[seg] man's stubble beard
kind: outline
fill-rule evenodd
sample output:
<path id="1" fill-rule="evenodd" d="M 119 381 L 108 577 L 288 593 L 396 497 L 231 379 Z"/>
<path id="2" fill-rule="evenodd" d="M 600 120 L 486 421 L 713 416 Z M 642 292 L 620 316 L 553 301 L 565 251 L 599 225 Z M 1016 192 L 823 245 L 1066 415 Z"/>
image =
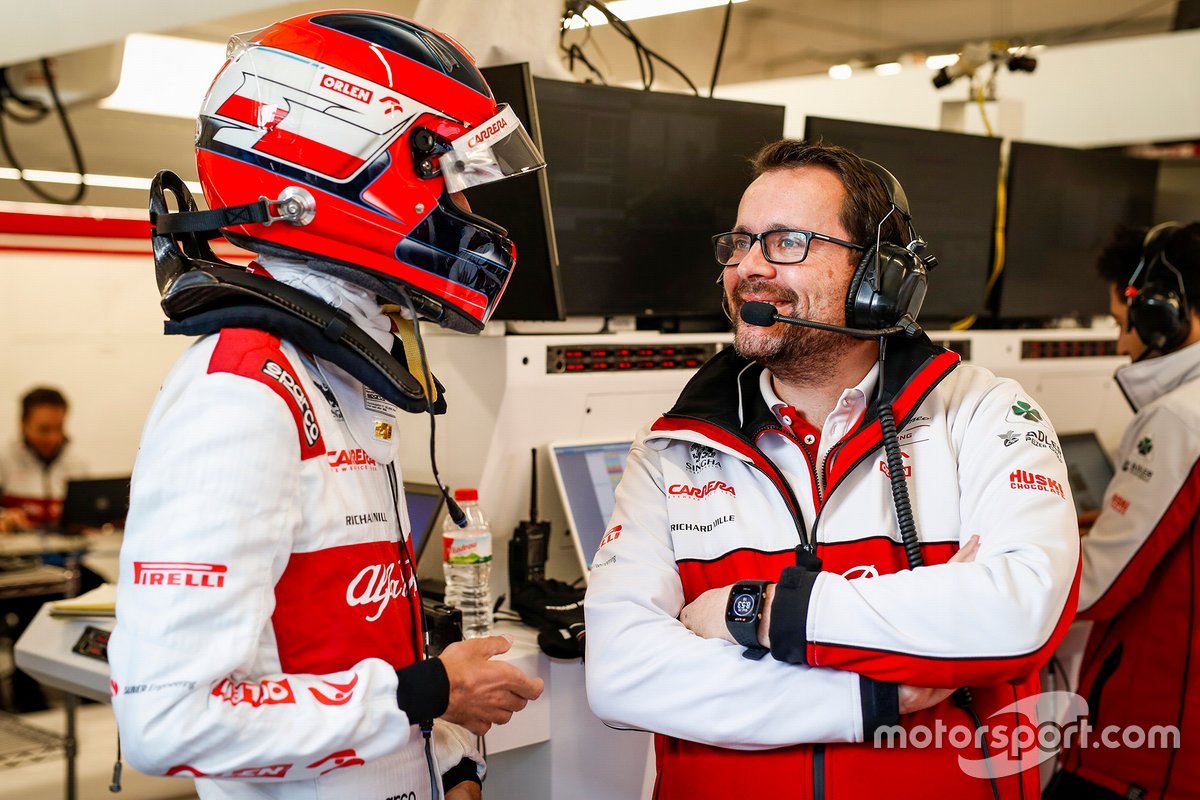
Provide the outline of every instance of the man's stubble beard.
<path id="1" fill-rule="evenodd" d="M 772 330 L 749 325 L 734 315 L 734 347 L 738 354 L 763 365 L 778 379 L 791 384 L 821 384 L 857 341 L 846 335 L 785 323 L 777 323 Z M 749 336 L 759 333 L 752 341 Z"/>

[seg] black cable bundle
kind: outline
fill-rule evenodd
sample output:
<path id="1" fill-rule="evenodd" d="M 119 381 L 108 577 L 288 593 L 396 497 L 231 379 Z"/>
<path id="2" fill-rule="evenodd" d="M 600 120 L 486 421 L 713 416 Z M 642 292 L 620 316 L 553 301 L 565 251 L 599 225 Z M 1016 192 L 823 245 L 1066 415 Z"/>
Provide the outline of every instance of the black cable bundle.
<path id="1" fill-rule="evenodd" d="M 48 59 L 41 59 L 41 64 L 47 87 L 70 149 L 80 181 L 74 193 L 68 198 L 55 197 L 24 177 L 24 169 L 18 160 L 10 144 L 4 122 L 6 118 L 22 124 L 30 124 L 41 121 L 50 111 L 42 102 L 20 96 L 8 82 L 6 70 L 0 69 L 0 147 L 8 160 L 19 173 L 21 181 L 38 197 L 48 202 L 63 204 L 74 204 L 80 202 L 86 193 L 87 187 L 82 180 L 86 171 L 79 145 L 60 98 Z M 28 116 L 13 112 L 9 101 L 33 112 Z"/>
<path id="2" fill-rule="evenodd" d="M 688 86 L 696 96 L 700 96 L 700 92 L 690 78 L 675 65 L 655 51 L 645 46 L 625 21 L 616 16 L 602 0 L 570 0 L 567 4 L 566 19 L 576 15 L 582 19 L 583 11 L 590 5 L 604 15 L 615 31 L 627 39 L 634 47 L 643 89 L 651 90 L 655 77 L 654 60 L 658 61 L 678 75 Z M 584 59 L 584 63 L 595 72 L 595 68 Z M 565 48 L 570 55 L 570 48 Z M 577 58 L 582 53 L 576 53 Z"/>

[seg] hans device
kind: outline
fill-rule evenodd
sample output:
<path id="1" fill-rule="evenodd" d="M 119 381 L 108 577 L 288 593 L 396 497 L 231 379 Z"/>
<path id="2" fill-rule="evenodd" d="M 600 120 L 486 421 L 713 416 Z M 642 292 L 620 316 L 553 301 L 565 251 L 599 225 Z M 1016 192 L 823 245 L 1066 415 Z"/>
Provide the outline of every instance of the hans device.
<path id="1" fill-rule="evenodd" d="M 755 660 L 761 659 L 768 651 L 759 644 L 758 629 L 764 607 L 765 589 L 772 582 L 764 580 L 749 580 L 735 583 L 730 591 L 726 609 L 726 626 L 737 642 L 747 648 L 744 657 Z"/>

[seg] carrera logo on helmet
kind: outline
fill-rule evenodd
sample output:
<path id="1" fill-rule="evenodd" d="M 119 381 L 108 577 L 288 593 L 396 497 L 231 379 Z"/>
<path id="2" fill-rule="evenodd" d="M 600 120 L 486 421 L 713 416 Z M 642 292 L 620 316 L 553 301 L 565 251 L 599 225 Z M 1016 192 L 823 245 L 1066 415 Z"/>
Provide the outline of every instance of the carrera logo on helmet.
<path id="1" fill-rule="evenodd" d="M 372 97 L 372 92 L 365 88 L 335 77 L 331 75 L 325 75 L 321 78 L 320 85 L 324 88 L 329 89 L 351 98 L 365 103 L 369 103 Z"/>
<path id="2" fill-rule="evenodd" d="M 475 147 L 485 142 L 492 136 L 506 128 L 508 124 L 504 118 L 499 118 L 487 127 L 475 133 L 467 139 L 467 147 Z"/>
<path id="3" fill-rule="evenodd" d="M 267 359 L 261 371 L 281 384 L 295 400 L 300 410 L 306 444 L 310 447 L 316 443 L 320 435 L 314 414 L 306 396 L 299 384 L 285 369 L 275 362 Z"/>
<path id="4" fill-rule="evenodd" d="M 677 484 L 669 486 L 668 493 L 671 495 L 681 495 L 688 496 L 698 499 L 703 499 L 713 492 L 716 491 L 726 492 L 732 496 L 736 496 L 735 488 L 721 481 L 713 480 L 702 486 L 693 486 L 685 484 Z"/>

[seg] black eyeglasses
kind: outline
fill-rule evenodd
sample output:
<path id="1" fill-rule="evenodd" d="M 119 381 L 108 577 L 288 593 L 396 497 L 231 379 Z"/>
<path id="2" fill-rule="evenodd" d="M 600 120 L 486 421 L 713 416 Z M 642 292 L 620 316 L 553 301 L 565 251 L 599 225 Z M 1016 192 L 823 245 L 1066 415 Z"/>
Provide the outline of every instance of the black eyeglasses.
<path id="1" fill-rule="evenodd" d="M 764 257 L 771 263 L 785 265 L 802 263 L 807 257 L 810 243 L 814 239 L 830 242 L 848 248 L 861 251 L 866 249 L 854 243 L 811 231 L 801 230 L 771 230 L 760 233 L 728 232 L 712 236 L 715 257 L 718 263 L 725 267 L 738 265 L 756 242 L 760 243 Z"/>

